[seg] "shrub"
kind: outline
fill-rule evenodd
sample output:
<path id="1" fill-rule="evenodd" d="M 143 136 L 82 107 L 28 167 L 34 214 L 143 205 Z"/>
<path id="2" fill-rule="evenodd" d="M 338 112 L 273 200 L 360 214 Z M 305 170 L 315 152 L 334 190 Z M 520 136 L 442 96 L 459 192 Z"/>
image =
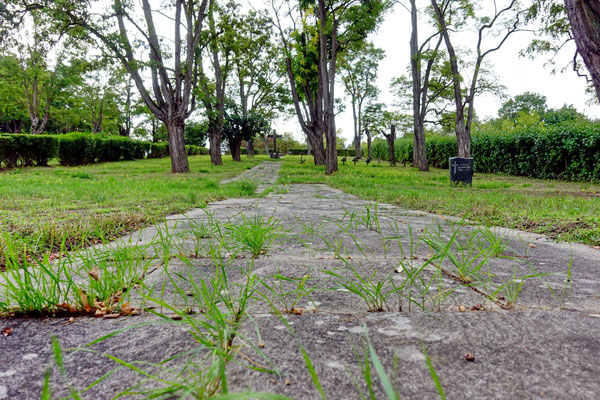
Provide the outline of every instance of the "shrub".
<path id="1" fill-rule="evenodd" d="M 3 162 L 9 168 L 16 167 L 19 163 L 24 166 L 33 166 L 34 164 L 40 166 L 47 166 L 48 160 L 56 156 L 58 148 L 58 140 L 55 136 L 47 135 L 38 135 L 12 134 L 0 136 L 0 162 Z"/>
<path id="2" fill-rule="evenodd" d="M 186 149 L 187 155 L 191 156 L 196 155 L 204 155 L 209 154 L 209 150 L 206 148 L 198 146 L 192 145 L 185 145 Z"/>
<path id="3" fill-rule="evenodd" d="M 60 136 L 58 157 L 61 165 L 66 166 L 72 166 L 90 164 L 95 162 L 97 139 L 93 135 L 80 133 L 73 133 Z M 103 146 L 100 145 L 99 148 Z"/>
<path id="4" fill-rule="evenodd" d="M 148 158 L 160 158 L 165 157 L 169 155 L 168 148 L 168 144 L 164 142 L 160 142 L 156 143 L 151 143 L 150 148 L 150 152 L 148 156 Z"/>
<path id="5" fill-rule="evenodd" d="M 600 181 L 600 125 L 592 123 L 566 123 L 545 127 L 530 127 L 505 133 L 476 133 L 472 135 L 471 147 L 474 160 L 475 172 L 492 173 L 500 173 L 544 179 L 564 179 L 578 181 Z M 456 138 L 433 136 L 426 139 L 428 161 L 432 167 L 448 168 L 449 158 L 455 156 L 457 147 Z M 400 139 L 395 142 L 395 153 L 398 160 L 412 161 L 412 139 Z M 383 140 L 376 140 L 373 145 L 373 154 L 387 160 L 387 143 Z"/>

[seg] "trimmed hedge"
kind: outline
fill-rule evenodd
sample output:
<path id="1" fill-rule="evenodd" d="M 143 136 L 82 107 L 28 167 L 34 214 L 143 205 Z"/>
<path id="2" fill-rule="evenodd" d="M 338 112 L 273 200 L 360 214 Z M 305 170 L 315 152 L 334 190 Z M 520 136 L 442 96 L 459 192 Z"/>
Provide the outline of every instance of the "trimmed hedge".
<path id="1" fill-rule="evenodd" d="M 577 181 L 593 181 L 600 182 L 600 124 L 583 123 L 558 125 L 541 128 L 529 128 L 507 133 L 489 134 L 473 134 L 471 145 L 475 171 L 485 173 L 504 173 L 512 175 L 544 179 L 563 179 Z M 427 153 L 430 166 L 448 169 L 449 158 L 455 156 L 457 147 L 456 138 L 434 136 L 426 139 Z M 395 155 L 399 161 L 412 161 L 412 139 L 401 139 L 395 141 Z M 378 140 L 373 143 L 373 155 L 388 160 L 387 141 Z"/>
<path id="2" fill-rule="evenodd" d="M 34 135 L 12 134 L 9 134 L 0 136 L 0 164 L 4 163 L 7 168 L 15 168 L 19 163 L 24 166 L 33 166 L 34 164 L 40 166 L 46 166 L 49 159 L 56 157 L 59 145 L 58 139 L 52 135 Z"/>
<path id="3" fill-rule="evenodd" d="M 208 155 L 210 150 L 204 147 L 192 145 L 187 145 L 185 146 L 187 155 L 191 156 L 196 155 Z M 168 144 L 167 146 L 167 156 L 168 154 Z"/>
<path id="4" fill-rule="evenodd" d="M 57 157 L 61 165 L 68 166 L 84 165 L 96 162 L 102 162 L 141 159 L 146 157 L 155 158 L 168 156 L 168 143 L 151 143 L 120 136 L 99 135 L 80 133 L 71 133 L 64 135 L 44 135 L 6 134 L 0 135 L 0 164 L 8 168 L 13 168 L 19 166 L 46 166 L 49 159 Z M 208 149 L 195 146 L 186 146 L 186 150 L 189 155 L 208 154 Z"/>

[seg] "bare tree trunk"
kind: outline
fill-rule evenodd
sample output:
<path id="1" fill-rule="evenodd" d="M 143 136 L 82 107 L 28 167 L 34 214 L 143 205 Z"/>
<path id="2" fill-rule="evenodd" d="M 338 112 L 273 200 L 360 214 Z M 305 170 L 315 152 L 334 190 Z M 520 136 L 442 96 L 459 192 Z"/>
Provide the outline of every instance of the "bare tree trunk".
<path id="1" fill-rule="evenodd" d="M 211 126 L 209 129 L 209 137 L 210 151 L 211 163 L 214 165 L 222 165 L 222 160 L 220 147 L 221 143 L 221 135 L 222 131 L 219 131 L 218 128 Z"/>
<path id="2" fill-rule="evenodd" d="M 372 159 L 372 139 L 370 130 L 367 126 L 365 129 L 365 133 L 367 137 L 367 158 Z"/>
<path id="3" fill-rule="evenodd" d="M 428 79 L 429 67 L 425 78 L 426 82 L 422 82 L 421 57 L 418 40 L 418 11 L 416 5 L 416 0 L 410 0 L 411 6 L 411 14 L 412 32 L 410 44 L 411 54 L 411 67 L 413 82 L 413 164 L 417 166 L 420 171 L 429 171 L 427 158 L 423 122 L 425 116 L 421 109 L 426 106 L 421 103 L 422 99 L 421 94 L 428 89 L 422 85 L 429 85 Z M 426 102 L 426 96 L 423 96 L 423 102 Z"/>
<path id="4" fill-rule="evenodd" d="M 358 119 L 358 117 L 356 107 L 356 100 L 352 98 L 353 123 L 354 121 L 354 139 L 355 157 L 361 157 L 361 152 L 360 133 L 359 135 L 360 129 Z"/>
<path id="5" fill-rule="evenodd" d="M 600 100 L 600 3 L 596 0 L 565 0 L 565 7 L 566 7 L 572 33 L 577 47 L 577 51 L 582 58 L 589 72 L 599 100 Z"/>
<path id="6" fill-rule="evenodd" d="M 396 134 L 395 129 L 395 125 L 391 125 L 390 132 L 390 134 L 384 134 L 388 144 L 388 150 L 390 166 L 396 166 L 395 151 L 394 145 Z"/>
<path id="7" fill-rule="evenodd" d="M 314 160 L 314 165 L 326 165 L 326 154 L 322 136 L 321 134 L 321 138 L 317 137 L 311 136 L 311 142 L 310 147 L 313 154 Z"/>
<path id="8" fill-rule="evenodd" d="M 471 157 L 470 144 L 470 133 L 467 129 L 465 123 L 460 70 L 459 72 L 457 58 L 455 50 L 450 39 L 449 33 L 444 14 L 440 8 L 436 0 L 431 0 L 440 28 L 448 53 L 452 75 L 456 110 L 455 130 L 457 139 L 457 153 L 458 157 Z"/>
<path id="9" fill-rule="evenodd" d="M 254 157 L 255 153 L 254 148 L 254 140 L 252 139 L 247 141 L 247 156 L 250 157 Z"/>
<path id="10" fill-rule="evenodd" d="M 171 169 L 172 173 L 184 173 L 189 172 L 189 165 L 186 152 L 184 138 L 184 125 L 183 121 L 179 122 L 173 121 L 169 121 L 166 125 L 168 136 L 169 152 L 171 160 Z"/>
<path id="11" fill-rule="evenodd" d="M 242 140 L 239 136 L 235 135 L 234 136 L 230 141 L 229 139 L 229 145 L 232 157 L 234 161 L 241 161 L 241 146 Z"/>

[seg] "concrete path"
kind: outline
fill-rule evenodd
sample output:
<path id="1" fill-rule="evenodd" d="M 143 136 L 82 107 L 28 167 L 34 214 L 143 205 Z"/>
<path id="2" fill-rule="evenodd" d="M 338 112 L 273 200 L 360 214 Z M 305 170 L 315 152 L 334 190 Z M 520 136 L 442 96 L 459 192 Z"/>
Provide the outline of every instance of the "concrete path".
<path id="1" fill-rule="evenodd" d="M 277 186 L 265 197 L 254 199 L 230 199 L 167 220 L 164 225 L 145 229 L 111 244 L 105 250 L 134 245 L 144 248 L 153 268 L 131 291 L 131 302 L 143 310 L 141 315 L 108 320 L 81 317 L 69 324 L 66 318 L 0 320 L 0 329 L 9 325 L 13 334 L 0 337 L 0 399 L 40 398 L 46 367 L 52 364 L 50 337 L 56 335 L 64 349 L 85 347 L 86 351 L 65 351 L 65 376 L 55 366 L 49 382 L 56 398 L 68 395 L 69 384 L 81 391 L 83 399 L 108 399 L 130 388 L 134 398 L 148 397 L 148 392 L 177 381 L 176 397 L 192 386 L 199 398 L 211 391 L 210 368 L 218 366 L 215 349 L 201 345 L 216 324 L 209 316 L 213 303 L 229 318 L 222 331 L 231 339 L 226 370 L 228 390 L 278 393 L 297 399 L 321 399 L 304 359 L 303 349 L 311 360 L 325 395 L 333 399 L 358 399 L 360 390 L 369 398 L 368 381 L 373 380 L 375 398 L 387 398 L 376 368 L 379 360 L 401 399 L 434 399 L 440 397 L 428 365 L 427 356 L 448 399 L 469 398 L 494 399 L 595 399 L 600 392 L 600 251 L 582 245 L 551 242 L 543 236 L 510 230 L 460 226 L 452 219 L 364 201 L 324 185 Z M 273 228 L 272 243 L 255 259 L 243 244 L 245 227 L 256 233 Z M 272 184 L 280 163 L 263 163 L 260 176 Z M 116 357 L 162 379 L 153 380 L 119 364 L 107 356 Z M 239 300 L 244 292 L 252 294 L 241 314 Z M 202 281 L 215 297 L 206 299 L 200 295 Z M 117 331 L 115 335 L 86 347 L 91 341 Z M 364 368 L 365 356 L 370 362 L 371 379 Z M 91 385 L 112 371 L 101 383 Z M 367 301 L 352 292 L 362 292 Z"/>
<path id="2" fill-rule="evenodd" d="M 281 167 L 281 162 L 272 162 L 266 161 L 247 171 L 233 178 L 221 182 L 224 184 L 231 182 L 245 180 L 258 183 L 259 185 L 256 191 L 257 195 L 261 193 L 270 186 L 274 185 L 277 180 L 279 171 Z"/>

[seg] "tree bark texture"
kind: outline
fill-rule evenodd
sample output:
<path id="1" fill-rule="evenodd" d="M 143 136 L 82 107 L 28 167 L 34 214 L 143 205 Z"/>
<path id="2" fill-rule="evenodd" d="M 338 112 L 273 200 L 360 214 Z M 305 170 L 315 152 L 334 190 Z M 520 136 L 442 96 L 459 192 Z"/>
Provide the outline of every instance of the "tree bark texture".
<path id="1" fill-rule="evenodd" d="M 365 131 L 367 138 L 367 158 L 372 159 L 372 139 L 370 130 L 367 128 L 366 127 Z"/>
<path id="2" fill-rule="evenodd" d="M 241 147 L 242 141 L 241 137 L 240 137 L 236 135 L 230 140 L 229 141 L 229 145 L 231 154 L 234 161 L 241 161 Z"/>
<path id="3" fill-rule="evenodd" d="M 429 75 L 433 63 L 433 59 L 428 63 L 425 78 L 422 82 L 422 77 L 421 60 L 422 52 L 419 47 L 418 36 L 418 11 L 416 5 L 416 0 L 410 0 L 411 6 L 411 14 L 412 32 L 410 44 L 411 54 L 411 69 L 413 81 L 413 161 L 420 171 L 429 171 L 426 149 L 424 130 L 424 123 L 426 112 L 427 91 L 429 84 Z"/>
<path id="4" fill-rule="evenodd" d="M 395 166 L 396 164 L 395 153 L 394 145 L 396 134 L 395 129 L 396 129 L 395 125 L 391 125 L 390 132 L 390 134 L 384 134 L 388 144 L 388 151 L 390 166 Z"/>
<path id="5" fill-rule="evenodd" d="M 596 0 L 565 0 L 565 4 L 570 24 L 571 31 L 575 40 L 577 51 L 582 58 L 590 74 L 598 98 L 600 101 L 600 3 Z"/>
<path id="6" fill-rule="evenodd" d="M 171 173 L 182 173 L 189 172 L 189 165 L 186 152 L 184 138 L 184 123 L 181 119 L 180 121 L 169 121 L 166 125 L 168 136 L 169 152 L 171 159 Z"/>
<path id="7" fill-rule="evenodd" d="M 222 159 L 220 147 L 221 143 L 221 139 L 222 131 L 215 127 L 209 127 L 209 140 L 211 163 L 214 165 L 222 165 Z"/>

